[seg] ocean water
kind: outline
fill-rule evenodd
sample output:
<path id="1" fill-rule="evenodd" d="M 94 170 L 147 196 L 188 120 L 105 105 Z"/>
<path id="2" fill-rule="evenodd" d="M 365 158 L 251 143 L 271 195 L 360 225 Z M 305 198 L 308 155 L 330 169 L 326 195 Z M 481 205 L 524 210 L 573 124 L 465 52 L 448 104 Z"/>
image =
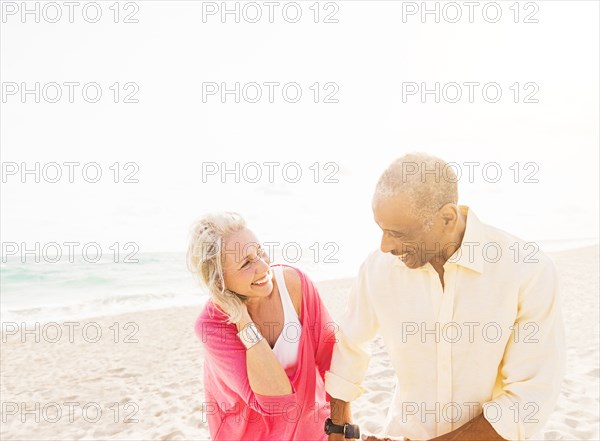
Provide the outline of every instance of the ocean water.
<path id="1" fill-rule="evenodd" d="M 208 296 L 194 279 L 185 264 L 185 253 L 147 253 L 137 256 L 138 263 L 116 263 L 109 259 L 103 259 L 96 263 L 89 263 L 80 259 L 74 262 L 62 261 L 54 263 L 29 261 L 21 262 L 19 258 L 11 257 L 1 264 L 1 300 L 0 321 L 27 324 L 38 322 L 63 321 L 136 311 L 188 305 L 202 305 Z M 290 253 L 286 256 L 276 250 L 272 253 L 272 262 L 288 264 L 299 267 L 315 281 L 355 276 L 359 259 L 346 259 L 343 253 L 328 252 L 327 259 L 321 254 L 317 260 L 314 249 L 303 249 L 301 255 Z M 540 241 L 540 247 L 546 251 L 555 251 L 596 244 L 598 239 Z"/>
<path id="2" fill-rule="evenodd" d="M 31 256 L 24 264 L 19 258 L 10 258 L 2 263 L 1 272 L 2 309 L 1 314 L 1 321 L 26 322 L 44 322 L 48 320 L 64 320 L 74 318 L 80 318 L 138 310 L 159 308 L 199 302 L 203 293 L 194 285 L 190 275 L 182 264 L 181 257 L 175 253 L 157 253 L 137 256 L 138 263 L 116 263 L 107 258 L 95 263 L 89 263 L 80 258 L 71 263 L 67 260 L 54 263 L 41 261 L 37 264 Z"/>
<path id="3" fill-rule="evenodd" d="M 136 311 L 187 305 L 201 305 L 207 298 L 207 294 L 187 269 L 184 252 L 138 253 L 135 263 L 116 263 L 109 258 L 103 258 L 95 263 L 87 262 L 81 258 L 71 263 L 67 259 L 53 263 L 40 258 L 38 264 L 32 255 L 23 263 L 19 257 L 9 256 L 0 266 L 0 287 L 1 297 L 0 322 L 31 323 L 78 319 Z M 305 249 L 298 253 L 289 251 L 287 258 L 275 249 L 272 258 L 273 263 L 281 263 L 296 266 L 304 271 L 314 280 L 320 280 L 352 276 L 353 269 L 342 263 L 337 255 L 330 251 L 331 259 L 315 258 L 315 249 Z"/>
<path id="4" fill-rule="evenodd" d="M 52 263 L 41 260 L 38 264 L 31 258 L 23 264 L 19 258 L 11 257 L 1 264 L 0 290 L 1 294 L 0 320 L 3 324 L 10 322 L 18 324 L 47 323 L 53 321 L 66 321 L 120 313 L 189 305 L 201 306 L 208 296 L 187 269 L 185 263 L 185 253 L 147 253 L 138 255 L 136 263 L 116 263 L 107 258 L 92 264 L 81 259 L 74 262 L 62 261 Z M 355 260 L 345 259 L 343 253 L 328 253 L 329 259 L 315 259 L 315 251 L 304 249 L 300 256 L 296 253 L 285 256 L 276 250 L 272 254 L 272 263 L 283 263 L 299 267 L 315 281 L 354 276 L 357 268 Z M 581 247 L 598 243 L 596 239 L 538 241 L 542 250 L 549 252 Z"/>
<path id="5" fill-rule="evenodd" d="M 136 263 L 116 263 L 109 259 L 103 259 L 96 263 L 88 263 L 81 259 L 72 263 L 65 261 L 53 263 L 42 261 L 37 263 L 31 258 L 23 264 L 18 257 L 7 258 L 1 265 L 0 291 L 1 297 L 0 322 L 26 323 L 63 321 L 136 311 L 188 305 L 202 305 L 208 297 L 185 266 L 185 253 L 177 253 L 147 253 L 138 255 Z M 272 257 L 273 263 L 289 264 L 300 268 L 316 281 L 354 276 L 357 268 L 355 262 L 344 258 L 342 253 L 328 253 L 329 259 L 322 258 L 316 259 L 314 250 L 304 249 L 301 255 L 289 253 L 287 257 L 275 250 Z M 597 243 L 597 239 L 581 239 L 568 241 L 541 241 L 540 246 L 546 252 L 580 247 Z"/>

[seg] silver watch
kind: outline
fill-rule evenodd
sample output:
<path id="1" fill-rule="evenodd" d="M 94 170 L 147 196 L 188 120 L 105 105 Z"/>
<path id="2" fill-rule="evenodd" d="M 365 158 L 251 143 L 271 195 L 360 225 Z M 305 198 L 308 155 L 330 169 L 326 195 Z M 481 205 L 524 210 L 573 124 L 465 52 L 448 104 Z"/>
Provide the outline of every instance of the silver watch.
<path id="1" fill-rule="evenodd" d="M 254 323 L 250 322 L 243 328 L 237 333 L 238 337 L 244 345 L 247 351 L 249 349 L 258 343 L 264 338 Z"/>

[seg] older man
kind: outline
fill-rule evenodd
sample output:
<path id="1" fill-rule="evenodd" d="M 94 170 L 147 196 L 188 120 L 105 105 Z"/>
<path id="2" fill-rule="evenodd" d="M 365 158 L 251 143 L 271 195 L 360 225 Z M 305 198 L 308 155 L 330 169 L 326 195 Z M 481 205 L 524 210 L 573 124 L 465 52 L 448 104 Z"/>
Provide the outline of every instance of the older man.
<path id="1" fill-rule="evenodd" d="M 348 307 L 341 321 L 330 370 L 326 374 L 326 389 L 331 397 L 331 428 L 352 422 L 350 403 L 363 393 L 361 385 L 369 363 L 368 343 L 380 333 L 387 348 L 396 374 L 396 386 L 385 428 L 386 437 L 403 436 L 412 440 L 493 440 L 530 438 L 540 430 L 553 410 L 564 373 L 565 349 L 556 271 L 552 262 L 536 246 L 481 222 L 469 207 L 458 204 L 457 178 L 453 168 L 441 159 L 423 154 L 409 154 L 392 163 L 379 180 L 372 203 L 375 221 L 383 232 L 380 249 L 371 253 L 363 263 L 349 297 Z M 329 440 L 344 440 L 344 435 L 330 434 Z"/>

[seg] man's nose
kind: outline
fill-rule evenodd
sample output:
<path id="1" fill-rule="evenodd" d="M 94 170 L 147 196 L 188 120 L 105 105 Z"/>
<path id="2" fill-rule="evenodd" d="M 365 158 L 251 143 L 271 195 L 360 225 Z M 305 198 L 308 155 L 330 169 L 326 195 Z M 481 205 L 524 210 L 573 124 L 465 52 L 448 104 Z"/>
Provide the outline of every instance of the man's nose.
<path id="1" fill-rule="evenodd" d="M 382 237 L 380 247 L 381 251 L 385 253 L 388 253 L 395 249 L 395 245 L 391 239 L 384 234 Z"/>

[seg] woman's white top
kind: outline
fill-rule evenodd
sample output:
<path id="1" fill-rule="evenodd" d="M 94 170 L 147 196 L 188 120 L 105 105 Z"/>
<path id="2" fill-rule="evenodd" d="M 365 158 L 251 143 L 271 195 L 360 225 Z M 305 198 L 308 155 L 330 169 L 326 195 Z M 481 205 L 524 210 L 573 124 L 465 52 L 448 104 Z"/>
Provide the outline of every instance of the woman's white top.
<path id="1" fill-rule="evenodd" d="M 285 284 L 283 270 L 283 266 L 273 266 L 271 268 L 276 279 L 279 294 L 282 302 L 284 315 L 284 323 L 282 331 L 277 340 L 272 350 L 279 361 L 284 370 L 297 365 L 300 339 L 302 327 L 290 296 Z"/>

